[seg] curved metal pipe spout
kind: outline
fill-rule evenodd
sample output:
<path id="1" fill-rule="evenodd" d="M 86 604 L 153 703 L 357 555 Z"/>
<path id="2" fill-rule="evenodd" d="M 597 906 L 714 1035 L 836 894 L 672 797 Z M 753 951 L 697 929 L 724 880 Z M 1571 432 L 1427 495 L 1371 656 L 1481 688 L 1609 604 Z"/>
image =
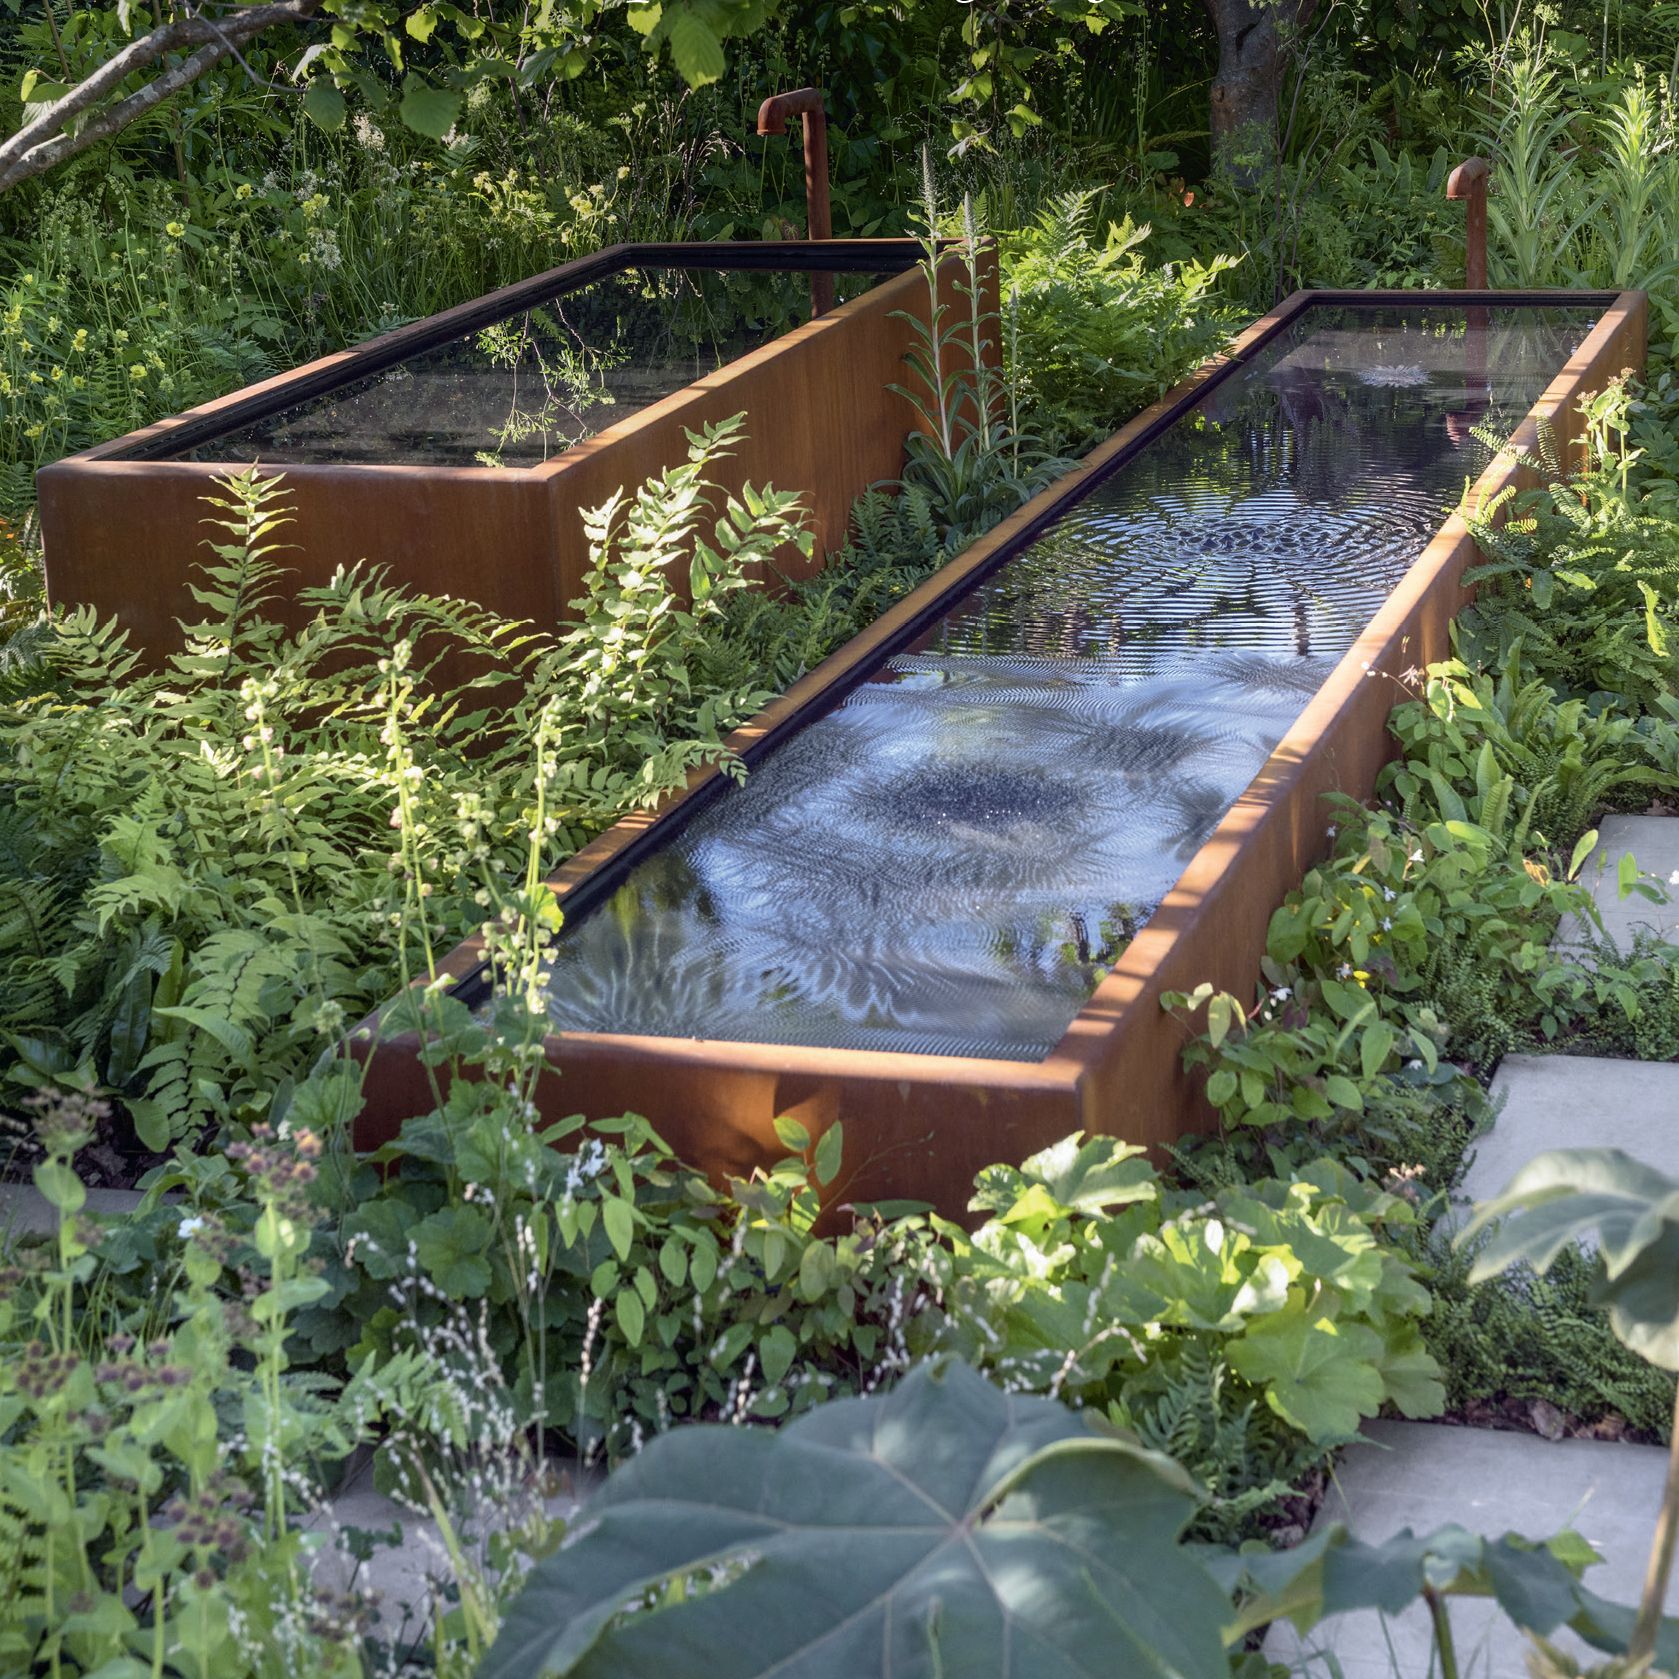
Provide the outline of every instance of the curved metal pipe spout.
<path id="1" fill-rule="evenodd" d="M 1491 169 L 1487 158 L 1476 156 L 1468 159 L 1453 170 L 1446 183 L 1445 197 L 1449 200 L 1466 200 L 1466 264 L 1465 285 L 1467 289 L 1486 289 L 1488 282 L 1487 247 L 1487 199 Z"/>
<path id="2" fill-rule="evenodd" d="M 807 204 L 807 238 L 815 242 L 832 238 L 826 115 L 823 92 L 813 86 L 769 96 L 760 107 L 756 131 L 761 135 L 785 134 L 790 117 L 801 116 Z M 834 307 L 834 282 L 831 273 L 811 273 L 812 315 L 817 317 Z"/>

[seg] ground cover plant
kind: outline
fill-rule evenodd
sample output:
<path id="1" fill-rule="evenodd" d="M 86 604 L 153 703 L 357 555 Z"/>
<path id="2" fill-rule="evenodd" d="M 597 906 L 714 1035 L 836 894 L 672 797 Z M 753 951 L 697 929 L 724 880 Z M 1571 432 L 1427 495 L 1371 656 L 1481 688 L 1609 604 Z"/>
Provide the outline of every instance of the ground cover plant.
<path id="1" fill-rule="evenodd" d="M 964 1518 L 983 1546 L 1008 1547 L 1028 1506 L 1045 1519 L 1024 1583 L 1057 1592 L 1058 1618 L 993 1596 L 904 1597 L 905 1662 L 984 1672 L 1000 1615 L 1029 1635 L 1154 1659 L 1167 1637 L 1113 1577 L 1070 1570 L 1053 1546 L 1087 1522 L 1196 1613 L 1182 1669 L 1257 1679 L 1256 1628 L 1423 1594 L 1449 1652 L 1448 1596 L 1486 1594 L 1540 1638 L 1568 1623 L 1608 1650 L 1679 1650 L 1592 1596 L 1582 1542 L 1443 1533 L 1375 1548 L 1304 1530 L 1332 1453 L 1372 1416 L 1545 1403 L 1569 1429 L 1664 1437 L 1674 1386 L 1596 1307 L 1602 1280 L 1579 1255 L 1493 1283 L 1496 1249 L 1444 1250 L 1434 1225 L 1486 1114 L 1485 1075 L 1510 1050 L 1554 1045 L 1667 1059 L 1679 1051 L 1679 989 L 1661 952 L 1552 949 L 1555 926 L 1586 911 L 1582 845 L 1601 812 L 1667 800 L 1679 778 L 1673 279 L 1658 237 L 1672 199 L 1671 7 L 1553 6 L 1523 28 L 1453 6 L 1279 8 L 1273 134 L 1211 121 L 1206 84 L 1231 68 L 1237 8 L 1171 5 L 786 8 L 691 89 L 693 8 L 621 15 L 533 13 L 519 42 L 446 8 L 389 15 L 390 35 L 332 38 L 286 91 L 315 23 L 248 42 L 150 113 L 0 194 L 0 569 L 9 642 L 0 658 L 0 1044 L 13 1156 L 54 1211 L 52 1232 L 6 1253 L 0 1317 L 0 1666 L 56 1675 L 607 1671 L 628 1652 L 665 1666 L 716 1623 L 810 1630 L 810 1591 L 866 1547 L 800 1531 L 797 1592 L 718 1487 L 782 1483 L 798 1523 L 820 1516 L 796 1462 L 894 1429 L 913 1470 L 985 1463 Z M 819 1226 L 846 1138 L 782 1121 L 783 1160 L 747 1180 L 707 1183 L 639 1120 L 533 1129 L 554 862 L 725 749 L 724 734 L 1295 283 L 1453 284 L 1463 253 L 1443 175 L 1471 148 L 1495 159 L 1494 275 L 1518 283 L 1650 284 L 1658 338 L 1651 376 L 1592 405 L 1592 468 L 1481 522 L 1481 592 L 1451 662 L 1393 696 L 1397 758 L 1372 807 L 1326 810 L 1326 858 L 1274 916 L 1262 992 L 1177 1000 L 1225 1129 L 1160 1171 L 1111 1138 L 1078 1138 L 980 1175 L 968 1230 L 898 1207 Z M 308 630 L 281 631 L 286 485 L 261 472 L 228 482 L 189 648 L 155 673 L 89 614 L 39 615 L 29 473 L 45 459 L 617 237 L 786 234 L 800 224 L 798 153 L 740 138 L 762 93 L 817 78 L 830 88 L 840 231 L 904 231 L 930 121 L 935 186 L 972 192 L 946 234 L 996 227 L 1006 282 L 998 320 L 950 310 L 905 376 L 930 424 L 893 491 L 864 498 L 845 554 L 779 595 L 744 580 L 802 540 L 796 484 L 726 504 L 706 486 L 730 426 L 593 516 L 590 586 L 569 625 L 516 626 L 358 574 L 313 592 Z M 15 129 L 36 119 L 147 20 L 50 3 L 0 20 Z M 406 1020 L 427 1030 L 434 1100 L 377 1156 L 348 1148 L 365 1075 L 346 1032 L 407 979 Z M 439 1590 L 410 1615 L 361 1591 L 376 1537 L 335 1532 L 329 1496 L 361 1464 L 435 1531 Z M 567 1454 L 611 1466 L 602 1527 L 572 1543 L 544 1496 Z M 479 1015 L 424 982 L 464 930 L 483 931 L 504 983 Z M 940 334 L 997 333 L 1008 377 L 958 389 L 935 372 Z M 147 1201 L 120 1221 L 89 1217 L 85 1183 L 145 1176 Z M 680 1521 L 641 1496 L 669 1470 L 683 1477 Z M 904 1538 L 874 1499 L 871 1564 Z M 441 653 L 480 678 L 437 684 Z"/>

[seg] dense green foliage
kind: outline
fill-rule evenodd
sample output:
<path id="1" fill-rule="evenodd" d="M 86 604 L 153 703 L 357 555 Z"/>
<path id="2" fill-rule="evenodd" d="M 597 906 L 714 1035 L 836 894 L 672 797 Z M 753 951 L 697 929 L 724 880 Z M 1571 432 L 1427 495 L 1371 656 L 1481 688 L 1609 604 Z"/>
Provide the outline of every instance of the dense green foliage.
<path id="1" fill-rule="evenodd" d="M 361 7 L 302 95 L 283 83 L 307 35 L 271 37 L 85 156 L 0 197 L 0 808 L 0 1069 L 18 1125 L 13 1161 L 59 1213 L 56 1234 L 8 1253 L 0 1293 L 0 1665 L 60 1676 L 472 1673 L 533 1565 L 541 1587 L 516 1616 L 550 1640 L 578 1621 L 577 1672 L 670 1631 L 789 1602 L 729 1544 L 714 1460 L 775 1478 L 818 1438 L 850 1450 L 879 1416 L 909 1414 L 910 1465 L 963 1448 L 978 1415 L 1025 1417 L 1070 1454 L 1025 1457 L 968 1510 L 982 1543 L 1003 1542 L 1021 1500 L 1076 1507 L 1075 1450 L 1136 1491 L 1148 1544 L 1165 1590 L 1192 1578 L 1209 1672 L 1264 1618 L 1351 1609 L 1382 1589 L 1492 1594 L 1542 1636 L 1569 1621 L 1615 1649 L 1625 1631 L 1578 1587 L 1581 1549 L 1444 1533 L 1382 1549 L 1321 1535 L 1280 1562 L 1254 1550 L 1215 1565 L 1221 1596 L 1176 1541 L 1294 1537 L 1334 1450 L 1372 1416 L 1545 1400 L 1571 1426 L 1662 1433 L 1674 1385 L 1614 1338 L 1584 1257 L 1473 1285 L 1500 1255 L 1446 1251 L 1438 1223 L 1489 1112 L 1483 1081 L 1508 1051 L 1558 1046 L 1668 1059 L 1679 1053 L 1679 982 L 1666 955 L 1551 942 L 1565 918 L 1591 918 L 1579 871 L 1594 822 L 1679 787 L 1678 274 L 1663 239 L 1679 208 L 1670 66 L 1679 13 L 1603 0 L 1553 7 L 1520 34 L 1470 4 L 1334 5 L 1285 55 L 1276 155 L 1243 181 L 1214 168 L 1205 105 L 1218 42 L 1192 1 L 863 4 L 752 15 L 730 7 L 541 7 L 476 38 L 468 11 Z M 707 1183 L 640 1119 L 536 1126 L 546 955 L 560 918 L 544 877 L 579 844 L 709 764 L 736 774 L 726 734 L 1297 283 L 1441 286 L 1462 276 L 1461 212 L 1441 197 L 1451 162 L 1476 149 L 1495 160 L 1494 278 L 1653 288 L 1653 373 L 1588 405 L 1592 469 L 1480 514 L 1480 593 L 1449 661 L 1394 696 L 1395 757 L 1372 806 L 1326 809 L 1326 856 L 1274 913 L 1260 990 L 1175 998 L 1223 1129 L 1157 1171 L 1122 1141 L 1082 1136 L 980 1175 L 968 1230 L 903 1206 L 821 1215 L 843 1179 L 843 1132 L 780 1121 L 785 1159 L 745 1180 Z M 742 138 L 762 93 L 819 78 L 835 115 L 836 231 L 997 236 L 1003 308 L 986 314 L 973 266 L 903 374 L 926 422 L 896 480 L 859 501 L 847 547 L 807 582 L 756 586 L 809 545 L 795 483 L 724 498 L 710 482 L 735 421 L 587 517 L 593 566 L 571 621 L 522 626 L 358 572 L 308 592 L 284 628 L 286 484 L 254 471 L 226 482 L 187 647 L 155 672 L 89 611 L 40 616 L 31 473 L 43 461 L 617 238 L 785 235 L 801 221 L 797 149 Z M 324 1571 L 372 1544 L 331 1534 L 322 1503 L 347 1465 L 371 1456 L 377 1483 L 436 1522 L 449 1586 L 412 1628 L 378 1620 Z M 371 1157 L 349 1146 L 365 1076 L 351 1029 L 399 990 L 387 1024 L 422 1029 L 433 1098 Z M 674 1547 L 640 1572 L 589 1537 L 562 1553 L 538 1465 L 556 1446 L 628 1466 L 607 1521 Z M 20 100 L 86 70 L 131 24 L 50 4 L 0 17 L 0 65 Z M 476 930 L 502 983 L 477 1014 L 432 983 L 440 954 Z M 85 1217 L 89 1171 L 146 1176 L 147 1204 L 120 1222 Z M 647 1519 L 636 1493 L 674 1465 L 691 1491 L 691 1526 Z M 1033 1569 L 1079 1611 L 1112 1605 L 1044 1541 Z M 929 1660 L 993 1624 L 915 1602 Z M 954 1355 L 992 1380 L 943 1366 L 967 1409 L 941 1419 L 931 1370 Z M 977 345 L 995 334 L 1004 373 L 949 374 Z M 780 305 L 748 278 L 727 305 L 760 322 Z"/>

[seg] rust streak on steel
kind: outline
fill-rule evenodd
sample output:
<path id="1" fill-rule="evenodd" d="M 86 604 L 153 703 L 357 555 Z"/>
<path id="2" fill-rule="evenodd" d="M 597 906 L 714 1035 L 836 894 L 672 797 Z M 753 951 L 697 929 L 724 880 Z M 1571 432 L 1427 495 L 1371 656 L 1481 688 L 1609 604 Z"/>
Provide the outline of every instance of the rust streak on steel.
<path id="1" fill-rule="evenodd" d="M 1459 164 L 1448 177 L 1445 194 L 1448 200 L 1464 200 L 1466 204 L 1466 255 L 1465 288 L 1472 290 L 1486 289 L 1488 282 L 1487 243 L 1487 199 L 1491 171 L 1489 162 L 1484 157 L 1474 156 Z"/>
<path id="2" fill-rule="evenodd" d="M 802 135 L 807 207 L 807 238 L 812 241 L 825 241 L 832 237 L 826 110 L 821 90 L 812 86 L 770 96 L 760 105 L 756 130 L 762 137 L 785 134 L 789 117 L 802 116 Z M 810 279 L 813 317 L 822 315 L 834 306 L 834 284 L 832 274 L 813 271 Z"/>

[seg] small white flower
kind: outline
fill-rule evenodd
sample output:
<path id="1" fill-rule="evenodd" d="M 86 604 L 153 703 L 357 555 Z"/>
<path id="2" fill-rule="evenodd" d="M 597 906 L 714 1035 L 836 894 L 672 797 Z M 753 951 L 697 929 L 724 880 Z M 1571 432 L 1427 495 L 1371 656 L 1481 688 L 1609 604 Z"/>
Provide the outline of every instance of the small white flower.
<path id="1" fill-rule="evenodd" d="M 190 1238 L 206 1227 L 206 1221 L 201 1217 L 195 1215 L 185 1217 L 179 1222 L 178 1233 L 183 1240 Z"/>
<path id="2" fill-rule="evenodd" d="M 1351 963 L 1343 962 L 1337 970 L 1337 977 L 1344 980 L 1351 977 L 1354 971 Z"/>
<path id="3" fill-rule="evenodd" d="M 1393 923 L 1390 917 L 1384 917 L 1381 922 L 1382 931 L 1391 931 Z"/>
<path id="4" fill-rule="evenodd" d="M 1274 989 L 1271 994 L 1275 1001 L 1287 1001 L 1292 995 L 1292 988 L 1284 985 Z"/>

